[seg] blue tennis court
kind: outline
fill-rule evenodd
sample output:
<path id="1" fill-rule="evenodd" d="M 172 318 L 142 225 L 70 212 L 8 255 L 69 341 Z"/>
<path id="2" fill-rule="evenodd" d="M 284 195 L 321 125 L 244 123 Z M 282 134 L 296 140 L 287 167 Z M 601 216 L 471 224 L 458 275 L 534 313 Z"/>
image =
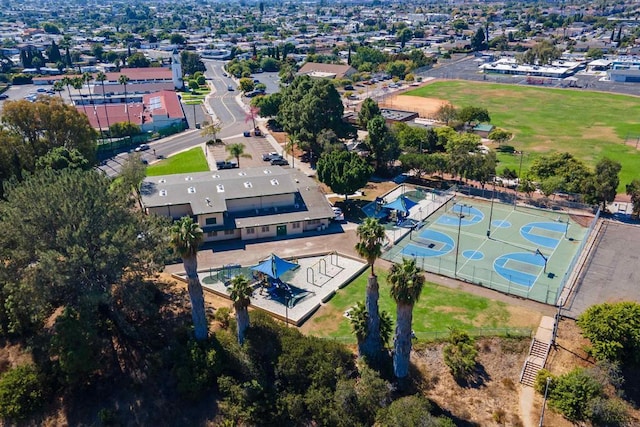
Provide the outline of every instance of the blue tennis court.
<path id="1" fill-rule="evenodd" d="M 493 201 L 493 205 L 488 200 L 463 197 L 458 195 L 425 219 L 420 232 L 410 233 L 382 255 L 384 259 L 399 263 L 404 257 L 412 257 L 425 270 L 474 283 L 504 292 L 548 303 L 556 302 L 595 221 L 593 214 L 585 212 L 584 217 L 577 214 L 518 206 L 508 205 Z"/>

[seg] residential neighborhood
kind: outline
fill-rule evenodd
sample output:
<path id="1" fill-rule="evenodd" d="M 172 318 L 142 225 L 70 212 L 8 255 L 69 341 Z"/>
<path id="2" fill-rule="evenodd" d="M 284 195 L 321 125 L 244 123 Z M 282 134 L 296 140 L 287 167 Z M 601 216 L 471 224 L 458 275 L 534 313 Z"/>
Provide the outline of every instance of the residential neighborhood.
<path id="1" fill-rule="evenodd" d="M 6 425 L 79 425 L 558 426 L 639 426 L 640 298 L 635 255 L 640 248 L 640 8 L 635 1 L 398 2 L 389 0 L 311 1 L 150 2 L 6 0 L 0 10 L 0 401 L 0 420 Z"/>

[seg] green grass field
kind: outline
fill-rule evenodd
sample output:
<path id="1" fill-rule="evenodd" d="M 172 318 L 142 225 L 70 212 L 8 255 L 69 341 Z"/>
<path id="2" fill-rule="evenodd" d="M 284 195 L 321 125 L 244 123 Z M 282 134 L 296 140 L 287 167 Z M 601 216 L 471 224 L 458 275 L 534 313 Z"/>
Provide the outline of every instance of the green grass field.
<path id="1" fill-rule="evenodd" d="M 592 167 L 600 158 L 607 157 L 622 164 L 618 192 L 624 192 L 625 185 L 635 178 L 640 178 L 640 151 L 633 145 L 625 145 L 625 140 L 628 135 L 640 136 L 640 97 L 599 92 L 542 88 L 499 84 L 455 81 L 433 83 L 405 93 L 407 95 L 444 99 L 459 107 L 473 105 L 487 108 L 494 125 L 512 132 L 515 136 L 509 144 L 524 152 L 523 170 L 527 169 L 530 163 L 540 155 L 552 152 L 569 152 Z M 498 171 L 506 167 L 518 170 L 521 157 L 500 153 Z"/>
<path id="2" fill-rule="evenodd" d="M 422 333 L 447 332 L 451 327 L 467 331 L 482 328 L 529 327 L 534 329 L 539 325 L 540 313 L 509 306 L 502 302 L 492 300 L 427 282 L 423 289 L 420 300 L 414 308 L 413 328 L 419 338 Z M 369 271 L 367 270 L 346 287 L 339 290 L 320 312 L 313 316 L 305 326 L 312 335 L 345 339 L 350 342 L 355 342 L 350 323 L 342 314 L 358 301 L 364 301 L 365 292 Z M 380 288 L 380 311 L 388 311 L 395 320 L 395 303 L 389 295 L 389 287 L 386 282 L 387 272 L 381 270 L 377 271 Z"/>
<path id="3" fill-rule="evenodd" d="M 147 169 L 147 176 L 153 176 L 195 172 L 209 171 L 208 163 L 202 150 L 200 147 L 196 147 L 187 151 L 177 154 L 159 162 L 151 165 Z"/>

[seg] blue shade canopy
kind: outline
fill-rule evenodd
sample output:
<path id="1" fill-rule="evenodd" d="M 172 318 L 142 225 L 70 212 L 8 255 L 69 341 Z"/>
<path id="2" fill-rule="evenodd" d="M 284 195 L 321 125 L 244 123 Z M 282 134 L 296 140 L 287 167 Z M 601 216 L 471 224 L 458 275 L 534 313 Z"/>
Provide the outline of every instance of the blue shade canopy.
<path id="1" fill-rule="evenodd" d="M 404 196 L 401 196 L 392 202 L 383 205 L 383 208 L 391 209 L 405 213 L 408 213 L 410 209 L 419 203 L 415 202 Z"/>
<path id="2" fill-rule="evenodd" d="M 252 271 L 257 271 L 263 273 L 272 278 L 275 279 L 279 278 L 284 273 L 297 267 L 298 265 L 295 263 L 290 262 L 283 259 L 274 254 L 271 254 L 270 257 L 256 266 L 251 268 Z"/>

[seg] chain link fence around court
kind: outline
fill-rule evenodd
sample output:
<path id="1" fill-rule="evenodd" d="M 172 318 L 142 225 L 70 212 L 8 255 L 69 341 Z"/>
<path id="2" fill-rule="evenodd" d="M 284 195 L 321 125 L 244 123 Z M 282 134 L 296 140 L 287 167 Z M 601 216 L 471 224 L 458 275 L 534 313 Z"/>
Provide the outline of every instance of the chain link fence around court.
<path id="1" fill-rule="evenodd" d="M 399 262 L 404 257 L 413 257 L 416 261 L 417 265 L 425 271 L 461 280 L 504 293 L 553 305 L 557 305 L 563 290 L 584 250 L 591 234 L 600 216 L 600 209 L 574 201 L 564 200 L 547 200 L 537 205 L 543 205 L 547 208 L 535 207 L 544 211 L 569 213 L 573 210 L 591 214 L 595 210 L 595 214 L 588 227 L 586 232 L 562 277 L 559 285 L 556 289 L 548 284 L 541 286 L 533 286 L 536 280 L 537 272 L 528 272 L 518 268 L 513 270 L 522 271 L 526 274 L 497 273 L 494 268 L 485 268 L 477 266 L 467 266 L 461 269 L 457 260 L 442 256 L 424 256 L 423 248 L 419 247 L 412 253 L 411 247 L 406 248 L 414 242 L 423 246 L 422 238 L 411 234 L 397 245 L 390 248 L 383 254 L 383 258 L 393 262 Z M 442 193 L 452 196 L 456 191 L 470 197 L 490 197 L 493 191 L 469 186 L 451 187 Z M 438 216 L 450 211 L 455 203 L 455 199 L 447 197 L 445 202 L 423 219 L 417 230 Z M 499 195 L 496 191 L 495 196 L 503 202 L 510 199 L 513 204 L 517 206 L 516 201 L 535 201 L 526 197 L 519 197 L 512 193 L 503 193 Z M 437 252 L 439 248 L 431 243 L 424 250 Z M 434 191 L 425 188 L 420 191 Z"/>

